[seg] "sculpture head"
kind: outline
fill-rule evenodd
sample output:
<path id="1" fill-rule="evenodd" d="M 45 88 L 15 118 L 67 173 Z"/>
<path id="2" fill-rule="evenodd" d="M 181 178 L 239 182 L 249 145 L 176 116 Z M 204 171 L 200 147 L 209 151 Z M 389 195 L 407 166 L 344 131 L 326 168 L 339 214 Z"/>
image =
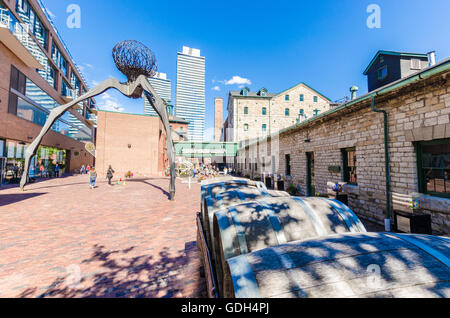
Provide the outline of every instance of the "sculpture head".
<path id="1" fill-rule="evenodd" d="M 113 49 L 113 58 L 117 68 L 126 76 L 129 82 L 133 82 L 141 75 L 145 75 L 146 77 L 150 77 L 154 76 L 157 70 L 156 58 L 150 49 L 140 42 L 132 40 L 127 40 L 117 43 Z"/>

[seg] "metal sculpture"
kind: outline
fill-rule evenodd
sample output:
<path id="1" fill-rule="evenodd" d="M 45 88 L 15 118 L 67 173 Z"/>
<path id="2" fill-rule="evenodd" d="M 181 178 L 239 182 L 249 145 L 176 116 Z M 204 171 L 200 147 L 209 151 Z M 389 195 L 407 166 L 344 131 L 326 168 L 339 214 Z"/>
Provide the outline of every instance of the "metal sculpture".
<path id="1" fill-rule="evenodd" d="M 36 155 L 37 150 L 43 138 L 53 125 L 67 110 L 83 101 L 101 94 L 112 88 L 116 89 L 124 95 L 131 98 L 137 98 L 141 97 L 146 98 L 161 119 L 166 132 L 166 145 L 169 159 L 170 169 L 170 200 L 174 200 L 175 196 L 175 154 L 166 102 L 160 98 L 148 80 L 148 77 L 154 75 L 157 69 L 156 60 L 151 50 L 141 43 L 137 41 L 128 41 L 119 42 L 113 49 L 113 58 L 117 67 L 128 79 L 128 83 L 122 83 L 113 78 L 107 79 L 86 93 L 71 102 L 53 109 L 50 113 L 45 124 L 40 133 L 27 149 L 25 153 L 25 161 L 24 172 L 21 179 L 20 186 L 23 191 L 28 179 L 31 158 Z"/>

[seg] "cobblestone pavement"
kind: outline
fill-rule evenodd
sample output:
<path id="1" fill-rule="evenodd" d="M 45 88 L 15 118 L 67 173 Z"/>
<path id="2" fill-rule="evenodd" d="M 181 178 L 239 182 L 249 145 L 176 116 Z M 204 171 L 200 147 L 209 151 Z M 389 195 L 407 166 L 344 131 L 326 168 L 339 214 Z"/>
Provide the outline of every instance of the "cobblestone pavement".
<path id="1" fill-rule="evenodd" d="M 0 297 L 206 297 L 204 279 L 200 277 L 200 263 L 197 252 L 195 218 L 200 206 L 200 184 L 193 184 L 190 190 L 186 183 L 177 182 L 177 196 L 174 202 L 168 201 L 168 179 L 156 178 L 129 181 L 124 185 L 108 186 L 106 181 L 100 180 L 94 190 L 90 189 L 88 176 L 74 176 L 65 178 L 48 180 L 29 185 L 26 192 L 22 192 L 16 187 L 3 188 L 0 192 Z M 382 231 L 381 227 L 362 220 L 369 231 Z"/>
<path id="2" fill-rule="evenodd" d="M 188 185 L 177 181 L 177 194 L 175 202 L 168 201 L 168 179 L 156 178 L 129 181 L 124 185 L 108 186 L 106 181 L 100 179 L 95 190 L 90 189 L 88 176 L 74 176 L 65 178 L 49 180 L 30 185 L 25 193 L 16 188 L 0 189 L 0 297 L 201 297 L 205 295 L 205 284 L 200 275 L 200 263 L 197 252 L 195 218 L 200 206 L 200 186 L 194 183 L 189 191 Z"/>

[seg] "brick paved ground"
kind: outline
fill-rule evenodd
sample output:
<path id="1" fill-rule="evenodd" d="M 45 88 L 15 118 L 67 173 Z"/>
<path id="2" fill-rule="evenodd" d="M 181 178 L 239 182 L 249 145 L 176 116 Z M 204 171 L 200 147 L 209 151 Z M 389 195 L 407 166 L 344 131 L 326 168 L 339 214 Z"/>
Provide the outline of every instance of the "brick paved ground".
<path id="1" fill-rule="evenodd" d="M 195 183 L 189 191 L 187 184 L 177 183 L 177 197 L 175 202 L 170 202 L 167 197 L 168 179 L 159 178 L 129 182 L 125 185 L 109 187 L 102 179 L 95 190 L 89 189 L 87 176 L 74 176 L 61 179 L 50 180 L 30 185 L 24 194 L 16 188 L 0 189 L 0 297 L 200 297 L 204 294 L 204 282 L 199 273 L 200 263 L 197 255 L 195 217 L 199 208 L 200 186 Z M 81 283 L 76 286 L 77 277 L 81 277 Z"/>
<path id="2" fill-rule="evenodd" d="M 98 183 L 95 190 L 89 189 L 87 176 L 74 176 L 65 178 L 49 180 L 29 185 L 25 194 L 17 188 L 0 189 L 0 297 L 200 297 L 205 296 L 205 284 L 199 273 L 200 267 L 197 251 L 195 217 L 199 208 L 200 186 L 195 183 L 189 191 L 187 184 L 177 183 L 177 195 L 175 203 L 167 200 L 168 180 L 162 178 L 135 180 L 124 185 L 109 187 L 104 180 Z M 363 221 L 370 231 L 379 231 L 383 228 Z M 81 283 L 76 285 L 77 277 L 81 278 Z"/>

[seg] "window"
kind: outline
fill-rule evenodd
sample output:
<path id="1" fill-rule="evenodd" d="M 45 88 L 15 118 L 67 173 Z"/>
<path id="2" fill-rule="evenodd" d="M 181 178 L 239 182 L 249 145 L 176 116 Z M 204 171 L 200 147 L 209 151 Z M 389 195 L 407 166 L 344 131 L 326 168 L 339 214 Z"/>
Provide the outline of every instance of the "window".
<path id="1" fill-rule="evenodd" d="M 55 63 L 63 73 L 66 76 L 68 76 L 68 65 L 66 60 L 59 49 L 55 44 L 56 43 L 52 43 L 52 58 Z"/>
<path id="2" fill-rule="evenodd" d="M 63 80 L 62 83 L 62 88 L 61 90 L 62 96 L 67 97 L 71 97 L 71 88 L 70 90 L 69 86 L 65 80 Z"/>
<path id="3" fill-rule="evenodd" d="M 421 63 L 420 59 L 411 59 L 411 69 L 414 70 L 420 70 L 421 68 Z"/>
<path id="4" fill-rule="evenodd" d="M 342 149 L 343 163 L 343 181 L 352 184 L 356 185 L 357 183 L 356 162 L 356 148 L 348 148 L 346 149 Z"/>
<path id="5" fill-rule="evenodd" d="M 299 111 L 299 115 L 302 116 L 304 116 L 304 109 L 300 109 Z"/>
<path id="6" fill-rule="evenodd" d="M 263 124 L 262 127 L 262 132 L 265 133 L 266 133 L 267 129 L 267 125 L 265 124 Z"/>
<path id="7" fill-rule="evenodd" d="M 248 107 L 244 107 L 244 114 L 247 115 L 248 115 Z"/>
<path id="8" fill-rule="evenodd" d="M 315 96 L 313 98 L 314 103 L 317 103 L 318 102 L 318 98 L 319 97 Z"/>
<path id="9" fill-rule="evenodd" d="M 381 80 L 385 79 L 388 75 L 387 65 L 383 67 L 378 70 L 378 79 Z"/>
<path id="10" fill-rule="evenodd" d="M 263 107 L 262 110 L 262 114 L 263 116 L 267 115 L 267 111 L 266 107 Z"/>
<path id="11" fill-rule="evenodd" d="M 285 174 L 286 176 L 290 176 L 291 174 L 291 167 L 290 158 L 290 154 L 286 154 L 285 157 Z"/>
<path id="12" fill-rule="evenodd" d="M 302 94 L 300 94 L 300 101 L 303 102 L 304 100 L 304 95 Z"/>
<path id="13" fill-rule="evenodd" d="M 48 77 L 48 81 L 50 85 L 52 85 L 55 90 L 57 90 L 57 82 L 58 84 L 57 77 L 57 70 L 51 66 L 49 64 L 48 68 L 49 67 L 48 73 L 49 73 Z"/>
<path id="14" fill-rule="evenodd" d="M 248 124 L 244 124 L 244 131 L 248 131 L 249 127 L 249 125 Z"/>
<path id="15" fill-rule="evenodd" d="M 417 155 L 419 183 L 419 191 L 422 193 L 445 197 L 450 197 L 450 139 L 441 139 L 437 140 L 424 142 L 419 142 L 417 145 Z"/>
<path id="16" fill-rule="evenodd" d="M 286 108 L 285 111 L 285 116 L 289 116 L 290 115 L 290 111 L 289 108 Z"/>
<path id="17" fill-rule="evenodd" d="M 320 111 L 319 109 L 315 109 L 314 111 L 314 115 L 313 113 L 314 117 L 317 117 L 319 115 Z"/>
<path id="18" fill-rule="evenodd" d="M 285 101 L 289 101 L 290 100 L 290 96 L 289 95 L 285 95 Z"/>

